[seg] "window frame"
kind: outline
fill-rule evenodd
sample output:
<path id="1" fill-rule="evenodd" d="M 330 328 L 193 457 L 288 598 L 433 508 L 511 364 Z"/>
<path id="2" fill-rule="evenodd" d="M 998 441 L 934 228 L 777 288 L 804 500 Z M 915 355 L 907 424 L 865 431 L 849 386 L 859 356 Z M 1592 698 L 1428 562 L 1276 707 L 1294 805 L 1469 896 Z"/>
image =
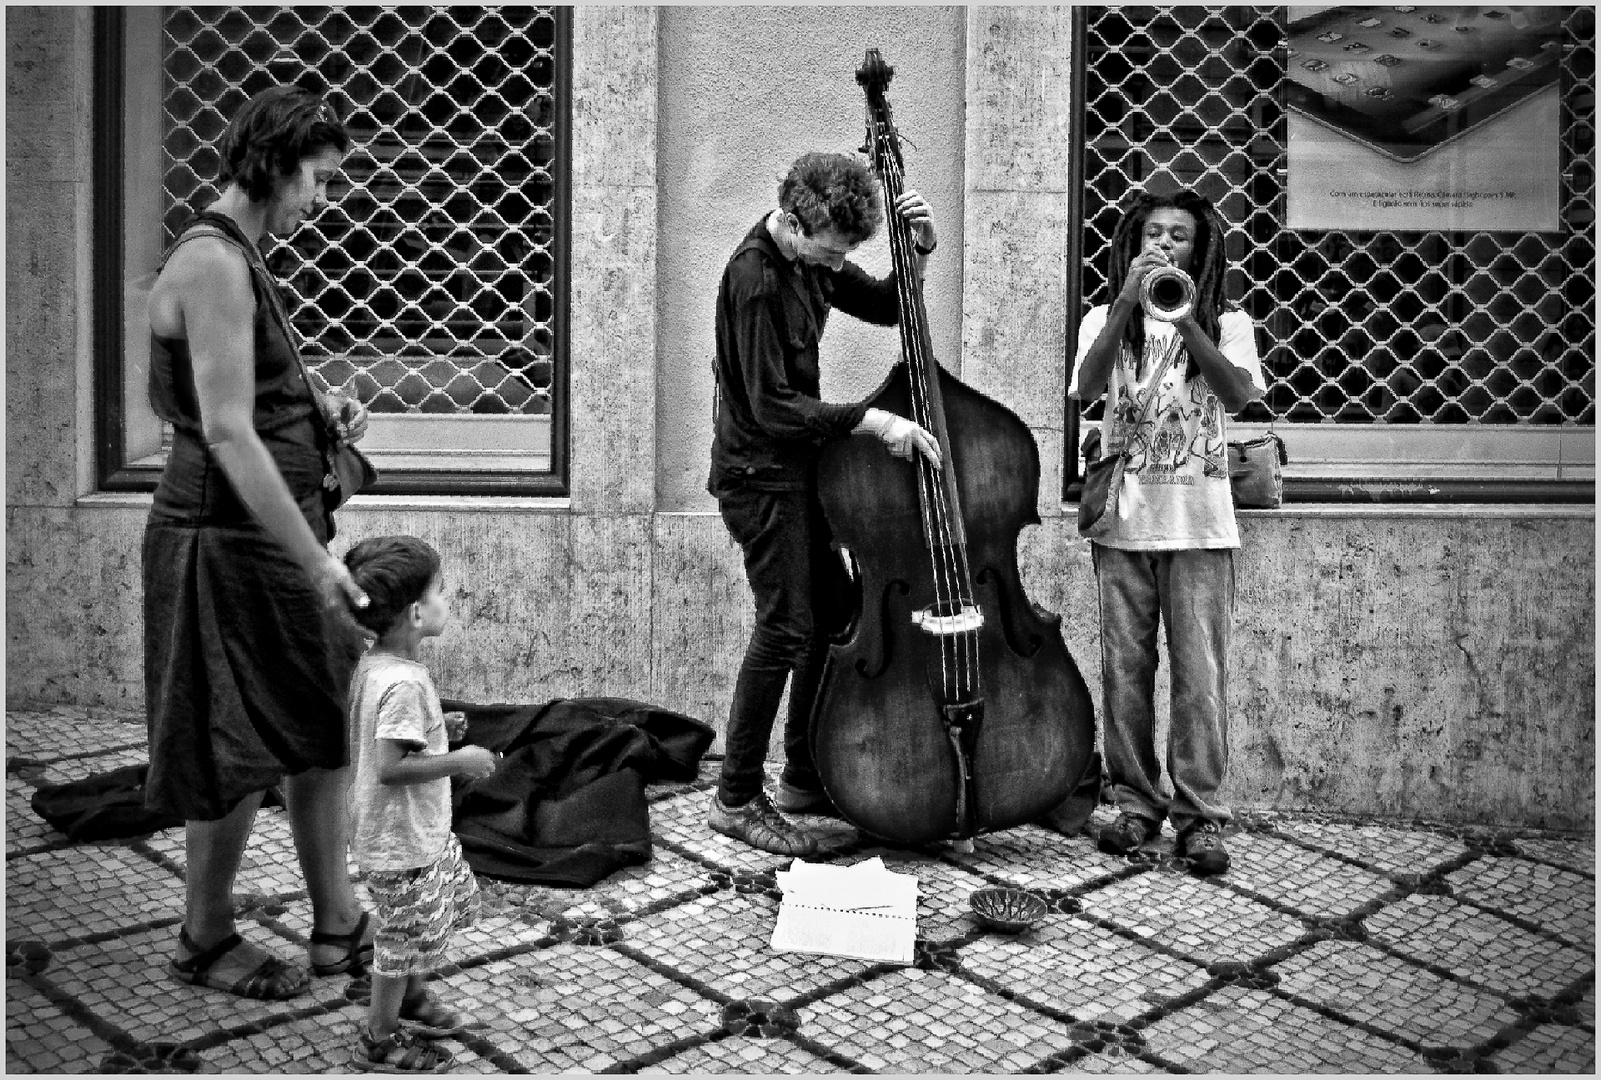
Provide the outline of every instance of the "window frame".
<path id="1" fill-rule="evenodd" d="M 128 460 L 127 349 L 124 326 L 125 212 L 122 177 L 125 150 L 124 87 L 126 16 L 122 8 L 99 6 L 93 9 L 92 169 L 91 230 L 95 481 L 98 492 L 153 492 L 160 478 L 163 465 Z M 570 422 L 572 42 L 572 9 L 558 4 L 554 10 L 558 43 L 554 81 L 559 113 L 556 129 L 553 222 L 555 235 L 552 327 L 555 345 L 552 355 L 549 470 L 541 471 L 449 467 L 450 451 L 442 451 L 442 468 L 425 469 L 381 464 L 381 477 L 365 494 L 386 495 L 569 497 L 571 490 Z M 483 454 L 465 450 L 463 461 L 483 460 Z"/>
<path id="2" fill-rule="evenodd" d="M 1229 435 L 1236 440 L 1247 439 L 1271 428 L 1285 440 L 1290 457 L 1284 480 L 1284 503 L 1388 503 L 1441 504 L 1480 503 L 1594 504 L 1595 426 L 1570 425 L 1417 424 L 1338 424 L 1291 422 L 1231 422 Z M 1064 379 L 1063 502 L 1078 503 L 1084 489 L 1079 447 L 1084 424 L 1083 407 L 1067 393 L 1085 301 L 1083 294 L 1085 133 L 1088 14 L 1082 5 L 1072 10 L 1069 80 L 1072 106 L 1068 122 L 1068 217 Z M 1521 459 L 1506 454 L 1520 443 L 1535 450 Z M 1284 221 L 1286 194 L 1280 190 L 1277 216 Z M 1486 452 L 1499 443 L 1500 456 Z"/>

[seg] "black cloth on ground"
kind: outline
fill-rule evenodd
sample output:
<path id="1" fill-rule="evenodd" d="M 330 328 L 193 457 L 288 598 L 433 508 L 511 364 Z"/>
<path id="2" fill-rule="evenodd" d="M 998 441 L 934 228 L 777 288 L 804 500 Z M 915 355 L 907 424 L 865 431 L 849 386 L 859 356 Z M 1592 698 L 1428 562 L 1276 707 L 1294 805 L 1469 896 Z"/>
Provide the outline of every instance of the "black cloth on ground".
<path id="1" fill-rule="evenodd" d="M 63 783 L 38 785 L 30 800 L 33 811 L 49 825 L 75 842 L 89 842 L 143 835 L 183 825 L 185 820 L 175 813 L 147 808 L 143 800 L 149 766 L 144 762 L 90 775 L 82 779 Z M 268 788 L 262 806 L 283 805 L 278 788 Z"/>
<path id="2" fill-rule="evenodd" d="M 454 792 L 454 827 L 469 863 L 477 873 L 516 882 L 588 888 L 623 867 L 649 861 L 651 849 L 646 783 L 696 780 L 700 760 L 714 737 L 713 728 L 691 717 L 625 698 L 555 699 L 543 704 L 479 704 L 445 699 L 442 708 L 468 716 L 468 741 L 506 755 L 493 777 L 460 785 Z M 145 808 L 143 797 L 148 765 L 138 763 L 61 785 L 40 784 L 32 798 L 34 813 L 76 842 L 142 835 L 182 824 L 182 817 Z"/>
<path id="3" fill-rule="evenodd" d="M 695 780 L 700 760 L 714 737 L 713 728 L 691 717 L 633 700 L 617 698 L 558 699 L 542 704 L 478 704 L 446 699 L 442 708 L 467 715 L 467 741 L 506 755 L 493 776 L 457 787 L 454 797 L 454 829 L 475 872 L 522 883 L 588 887 L 623 867 L 648 862 L 651 852 L 649 817 L 644 788 L 647 783 Z"/>

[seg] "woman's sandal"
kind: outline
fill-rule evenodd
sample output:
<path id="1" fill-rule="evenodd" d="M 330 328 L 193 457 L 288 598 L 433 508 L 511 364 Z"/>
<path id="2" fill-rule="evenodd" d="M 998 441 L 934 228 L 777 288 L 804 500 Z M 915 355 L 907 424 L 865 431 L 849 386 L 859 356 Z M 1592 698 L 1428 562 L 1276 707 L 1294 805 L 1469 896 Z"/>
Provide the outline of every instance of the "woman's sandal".
<path id="1" fill-rule="evenodd" d="M 417 997 L 402 999 L 398 1017 L 418 1034 L 429 1038 L 440 1038 L 460 1034 L 466 1027 L 459 1014 L 447 1007 L 432 994 L 426 991 Z"/>
<path id="2" fill-rule="evenodd" d="M 454 1057 L 450 1052 L 424 1040 L 420 1036 L 399 1030 L 381 1039 L 373 1037 L 363 1020 L 358 1026 L 358 1044 L 351 1056 L 351 1064 L 358 1071 L 393 1073 L 435 1073 L 444 1071 L 453 1063 Z"/>
<path id="3" fill-rule="evenodd" d="M 184 928 L 180 928 L 180 946 L 193 952 L 187 959 L 171 961 L 168 969 L 174 977 L 188 984 L 220 990 L 244 998 L 268 1001 L 287 1000 L 303 992 L 309 984 L 305 971 L 275 957 L 265 957 L 251 972 L 231 982 L 210 972 L 220 959 L 244 943 L 244 939 L 235 932 L 207 949 L 201 950 Z"/>
<path id="4" fill-rule="evenodd" d="M 310 945 L 335 945 L 344 947 L 345 955 L 339 960 L 327 963 L 311 963 L 311 970 L 314 975 L 321 977 L 343 974 L 359 975 L 364 971 L 373 954 L 373 944 L 371 940 L 363 940 L 369 925 L 369 914 L 363 911 L 354 929 L 347 933 L 339 934 L 314 930 L 310 935 Z"/>

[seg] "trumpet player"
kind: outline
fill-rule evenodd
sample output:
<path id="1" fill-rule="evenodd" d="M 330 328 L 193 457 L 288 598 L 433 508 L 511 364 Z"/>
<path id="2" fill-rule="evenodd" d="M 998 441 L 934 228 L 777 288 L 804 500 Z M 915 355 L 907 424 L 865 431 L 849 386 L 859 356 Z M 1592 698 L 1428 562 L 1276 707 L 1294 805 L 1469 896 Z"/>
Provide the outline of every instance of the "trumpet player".
<path id="1" fill-rule="evenodd" d="M 1234 553 L 1240 545 L 1227 469 L 1226 418 L 1266 392 L 1251 318 L 1224 300 L 1224 226 L 1213 204 L 1188 190 L 1170 196 L 1138 195 L 1113 232 L 1106 302 L 1090 308 L 1082 322 L 1069 393 L 1084 403 L 1108 399 L 1100 429 L 1086 440 L 1086 457 L 1097 437 L 1107 453 L 1126 455 L 1110 531 L 1092 541 L 1101 619 L 1104 765 L 1119 815 L 1097 838 L 1101 851 L 1127 856 L 1156 838 L 1166 818 L 1177 833 L 1176 852 L 1197 875 L 1226 872 L 1230 860 L 1222 837 L 1232 815 L 1218 797 L 1227 766 L 1227 648 L 1234 597 Z M 1173 795 L 1164 794 L 1155 749 L 1154 695 L 1158 625 L 1165 627 L 1171 666 L 1171 718 L 1166 766 Z"/>

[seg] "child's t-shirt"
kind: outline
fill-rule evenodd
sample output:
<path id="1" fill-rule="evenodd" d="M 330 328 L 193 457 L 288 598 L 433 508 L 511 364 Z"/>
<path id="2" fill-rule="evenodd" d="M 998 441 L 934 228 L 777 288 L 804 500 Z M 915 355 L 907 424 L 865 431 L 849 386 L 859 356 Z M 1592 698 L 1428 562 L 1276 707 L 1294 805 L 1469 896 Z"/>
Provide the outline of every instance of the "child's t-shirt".
<path id="1" fill-rule="evenodd" d="M 350 724 L 354 773 L 350 791 L 352 849 L 359 866 L 365 871 L 412 869 L 427 866 L 444 854 L 451 829 L 451 785 L 448 777 L 412 784 L 384 785 L 377 779 L 377 739 L 388 739 L 406 744 L 422 756 L 448 753 L 448 738 L 437 692 L 424 665 L 395 655 L 369 651 L 360 661 L 353 676 L 350 703 Z"/>
<path id="2" fill-rule="evenodd" d="M 1240 544 L 1228 475 L 1226 412 L 1202 375 L 1185 379 L 1188 357 L 1174 324 L 1145 318 L 1145 356 L 1135 359 L 1125 345 L 1109 377 L 1109 397 L 1102 421 L 1103 454 L 1129 450 L 1112 530 L 1094 542 L 1118 550 L 1168 550 L 1239 548 Z M 1219 351 L 1234 365 L 1246 371 L 1259 391 L 1266 392 L 1252 322 L 1245 312 L 1234 310 L 1221 313 Z M 1099 305 L 1090 310 L 1083 319 L 1068 393 L 1076 395 L 1084 356 L 1108 322 L 1109 306 Z M 1141 407 L 1166 350 L 1175 352 L 1141 424 Z"/>

